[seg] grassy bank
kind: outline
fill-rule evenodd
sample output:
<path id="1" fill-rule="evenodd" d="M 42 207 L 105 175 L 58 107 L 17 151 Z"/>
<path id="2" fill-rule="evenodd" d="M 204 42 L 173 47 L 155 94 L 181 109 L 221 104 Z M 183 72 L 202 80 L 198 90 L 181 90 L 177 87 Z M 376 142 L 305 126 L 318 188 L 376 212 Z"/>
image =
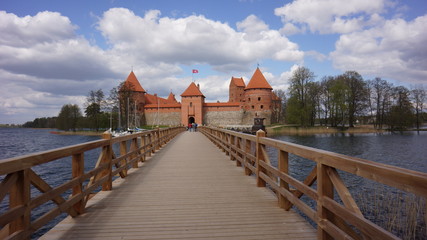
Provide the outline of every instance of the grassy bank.
<path id="1" fill-rule="evenodd" d="M 383 132 L 386 130 L 376 130 L 373 126 L 367 125 L 358 126 L 353 128 L 339 128 L 319 126 L 317 127 L 303 127 L 287 125 L 278 125 L 274 126 L 271 126 L 266 129 L 269 134 L 274 134 L 297 135 L 301 135 L 322 134 L 345 133 L 376 133 Z"/>

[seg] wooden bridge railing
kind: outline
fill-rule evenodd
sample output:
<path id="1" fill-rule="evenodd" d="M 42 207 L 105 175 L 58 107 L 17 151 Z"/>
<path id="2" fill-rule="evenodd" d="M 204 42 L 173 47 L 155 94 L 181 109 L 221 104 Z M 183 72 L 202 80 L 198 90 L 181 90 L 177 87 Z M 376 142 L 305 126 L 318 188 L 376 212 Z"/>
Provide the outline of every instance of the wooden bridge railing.
<path id="1" fill-rule="evenodd" d="M 399 239 L 399 238 L 365 218 L 340 176 L 337 169 L 420 196 L 425 199 L 427 198 L 427 174 L 423 173 L 330 152 L 264 137 L 266 132 L 258 131 L 256 136 L 216 128 L 200 127 L 200 131 L 235 161 L 238 166 L 242 166 L 246 175 L 254 174 L 259 187 L 269 186 L 277 194 L 279 206 L 287 211 L 294 205 L 316 223 L 318 232 L 318 239 Z M 315 166 L 302 183 L 289 174 L 289 154 L 296 155 L 315 162 Z M 266 147 L 268 146 L 278 150 L 278 167 L 272 166 Z M 312 208 L 300 199 L 302 195 L 306 195 L 317 203 L 316 209 Z M 343 204 L 338 203 L 334 198 L 334 191 L 336 191 Z M 317 179 L 317 190 L 311 187 Z M 427 213 L 425 217 L 427 223 Z"/>
<path id="2" fill-rule="evenodd" d="M 0 176 L 4 178 L 0 185 L 0 203 L 7 203 L 7 196 L 9 196 L 9 208 L 4 211 L 0 212 L 0 239 L 29 239 L 32 234 L 62 213 L 67 213 L 74 217 L 84 213 L 87 201 L 94 195 L 96 190 L 102 186 L 102 190 L 112 190 L 112 184 L 113 176 L 119 175 L 123 178 L 127 176 L 128 168 L 138 168 L 138 162 L 142 162 L 153 153 L 179 133 L 185 130 L 182 126 L 177 128 L 158 129 L 112 138 L 110 134 L 103 134 L 103 140 L 99 140 L 13 158 L 0 160 Z M 67 157 L 71 157 L 72 172 L 69 174 L 73 177 L 68 181 L 64 180 L 62 184 L 56 187 L 52 187 L 31 168 Z M 85 164 L 84 153 L 97 148 L 100 152 L 96 165 L 92 170 L 85 172 Z M 32 219 L 31 211 L 52 200 L 57 205 L 38 218 Z M 40 191 L 39 195 L 31 197 L 31 185 Z M 119 145 L 120 155 L 116 156 L 113 150 L 113 145 Z M 68 198 L 61 197 L 67 191 L 72 192 Z"/>

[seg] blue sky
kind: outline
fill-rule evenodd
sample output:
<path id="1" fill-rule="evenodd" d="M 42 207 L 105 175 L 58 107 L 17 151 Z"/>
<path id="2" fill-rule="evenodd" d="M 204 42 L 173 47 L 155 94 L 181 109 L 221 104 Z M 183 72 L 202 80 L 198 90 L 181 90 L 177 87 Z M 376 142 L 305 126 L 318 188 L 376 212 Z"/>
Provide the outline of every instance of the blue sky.
<path id="1" fill-rule="evenodd" d="M 358 71 L 366 80 L 377 76 L 399 85 L 408 86 L 425 85 L 427 77 L 427 49 L 424 45 L 427 41 L 427 1 L 379 0 L 305 0 L 285 1 L 251 0 L 180 1 L 168 0 L 143 1 L 117 0 L 104 1 L 3 0 L 0 4 L 0 82 L 3 86 L 0 90 L 0 123 L 23 123 L 37 117 L 56 116 L 63 104 L 79 104 L 83 109 L 86 96 L 90 90 L 102 89 L 106 93 L 125 79 L 132 68 L 145 90 L 166 97 L 171 90 L 178 97 L 192 81 L 191 69 L 198 69 L 199 73 L 193 75 L 208 101 L 228 101 L 228 85 L 232 76 L 243 77 L 247 84 L 258 64 L 273 88 L 287 90 L 289 77 L 298 66 L 305 66 L 314 72 L 318 80 L 327 75 L 337 75 L 349 70 Z"/>

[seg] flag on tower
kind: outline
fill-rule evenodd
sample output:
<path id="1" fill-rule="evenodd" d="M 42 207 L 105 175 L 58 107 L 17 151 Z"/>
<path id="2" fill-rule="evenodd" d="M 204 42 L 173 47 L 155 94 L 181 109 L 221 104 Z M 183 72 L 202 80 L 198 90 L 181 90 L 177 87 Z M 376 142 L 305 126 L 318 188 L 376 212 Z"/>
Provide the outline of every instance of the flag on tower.
<path id="1" fill-rule="evenodd" d="M 197 69 L 193 69 L 192 72 L 193 73 L 198 73 L 198 70 Z"/>

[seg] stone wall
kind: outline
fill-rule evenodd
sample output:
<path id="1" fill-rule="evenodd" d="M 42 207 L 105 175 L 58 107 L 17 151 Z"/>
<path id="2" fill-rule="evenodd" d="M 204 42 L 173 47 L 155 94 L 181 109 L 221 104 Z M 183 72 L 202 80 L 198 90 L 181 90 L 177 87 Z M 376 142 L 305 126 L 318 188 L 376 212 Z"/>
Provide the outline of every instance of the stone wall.
<path id="1" fill-rule="evenodd" d="M 146 124 L 149 125 L 155 125 L 174 126 L 180 126 L 181 124 L 181 113 L 179 112 L 170 112 L 164 113 L 166 112 L 162 112 L 158 113 L 146 113 L 145 116 Z"/>
<path id="2" fill-rule="evenodd" d="M 209 111 L 204 113 L 203 120 L 203 125 L 216 126 L 241 125 L 254 125 L 254 117 L 261 118 L 265 118 L 264 125 L 271 125 L 271 111 L 250 111 L 240 110 L 238 111 Z"/>
<path id="3" fill-rule="evenodd" d="M 212 111 L 204 112 L 203 121 L 204 119 L 203 125 L 215 126 L 238 125 L 239 125 L 243 124 L 242 123 L 243 110 L 238 110 L 240 111 Z"/>

